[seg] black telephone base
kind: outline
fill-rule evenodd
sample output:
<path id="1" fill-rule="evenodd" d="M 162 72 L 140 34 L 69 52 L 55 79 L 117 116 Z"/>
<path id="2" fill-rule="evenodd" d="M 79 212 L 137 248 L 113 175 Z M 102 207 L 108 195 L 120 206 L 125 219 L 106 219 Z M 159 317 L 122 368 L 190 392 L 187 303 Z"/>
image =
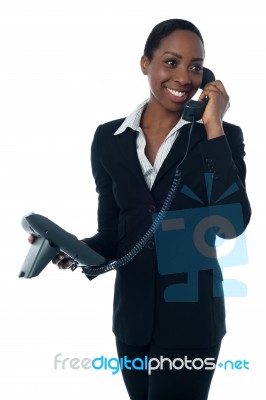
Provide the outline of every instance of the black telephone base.
<path id="1" fill-rule="evenodd" d="M 89 267 L 102 265 L 106 261 L 105 258 L 96 252 L 83 242 L 79 240 L 72 234 L 66 231 L 44 216 L 32 213 L 22 218 L 22 225 L 25 231 L 36 236 L 34 243 L 32 244 L 21 269 L 19 276 L 21 278 L 29 278 L 34 277 L 40 274 L 46 266 L 55 256 L 60 250 L 64 252 L 72 258 L 76 264 L 78 263 Z"/>

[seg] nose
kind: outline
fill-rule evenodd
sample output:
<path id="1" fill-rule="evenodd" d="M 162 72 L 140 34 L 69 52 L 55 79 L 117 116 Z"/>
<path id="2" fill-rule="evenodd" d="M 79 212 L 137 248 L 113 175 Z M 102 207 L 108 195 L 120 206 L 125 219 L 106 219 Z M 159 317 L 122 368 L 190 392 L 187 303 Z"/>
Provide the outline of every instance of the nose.
<path id="1" fill-rule="evenodd" d="M 175 82 L 179 82 L 179 84 L 183 86 L 191 84 L 191 80 L 190 71 L 189 71 L 185 68 L 178 68 L 175 72 L 173 78 L 173 79 Z"/>

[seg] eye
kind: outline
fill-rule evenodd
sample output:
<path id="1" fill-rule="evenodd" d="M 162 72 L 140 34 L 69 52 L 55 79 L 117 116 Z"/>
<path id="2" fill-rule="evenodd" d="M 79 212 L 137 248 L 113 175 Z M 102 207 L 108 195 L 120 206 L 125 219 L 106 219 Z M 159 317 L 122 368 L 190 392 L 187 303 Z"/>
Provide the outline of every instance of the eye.
<path id="1" fill-rule="evenodd" d="M 191 68 L 192 71 L 197 72 L 202 72 L 203 70 L 203 66 L 199 64 L 200 65 L 193 65 Z"/>
<path id="2" fill-rule="evenodd" d="M 176 67 L 177 65 L 177 61 L 174 59 L 167 59 L 165 62 L 165 64 L 169 65 L 171 67 Z"/>

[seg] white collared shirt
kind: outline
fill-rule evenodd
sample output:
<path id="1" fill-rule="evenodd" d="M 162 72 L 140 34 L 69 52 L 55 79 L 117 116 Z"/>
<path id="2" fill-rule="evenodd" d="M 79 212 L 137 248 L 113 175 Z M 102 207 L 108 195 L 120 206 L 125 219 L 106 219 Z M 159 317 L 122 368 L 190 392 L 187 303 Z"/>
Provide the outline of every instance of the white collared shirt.
<path id="1" fill-rule="evenodd" d="M 146 100 L 128 116 L 114 134 L 115 135 L 121 134 L 129 127 L 138 133 L 136 144 L 136 146 L 138 157 L 143 174 L 144 178 L 150 190 L 156 178 L 158 172 L 169 152 L 174 142 L 178 136 L 181 127 L 186 124 L 189 123 L 181 118 L 168 134 L 161 145 L 157 153 L 155 160 L 154 165 L 151 164 L 145 154 L 146 141 L 145 136 L 140 126 L 141 116 L 149 100 Z"/>

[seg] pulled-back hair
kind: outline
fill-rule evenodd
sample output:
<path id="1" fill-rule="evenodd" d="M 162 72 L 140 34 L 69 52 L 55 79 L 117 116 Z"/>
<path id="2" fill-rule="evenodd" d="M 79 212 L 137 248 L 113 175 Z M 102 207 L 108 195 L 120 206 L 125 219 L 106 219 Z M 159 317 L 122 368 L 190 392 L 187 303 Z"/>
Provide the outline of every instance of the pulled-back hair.
<path id="1" fill-rule="evenodd" d="M 153 28 L 147 39 L 144 49 L 144 54 L 150 62 L 152 60 L 154 51 L 159 47 L 162 39 L 168 36 L 173 32 L 177 30 L 188 30 L 193 32 L 199 37 L 204 47 L 204 42 L 201 34 L 197 27 L 189 21 L 181 19 L 169 19 L 158 24 Z"/>

